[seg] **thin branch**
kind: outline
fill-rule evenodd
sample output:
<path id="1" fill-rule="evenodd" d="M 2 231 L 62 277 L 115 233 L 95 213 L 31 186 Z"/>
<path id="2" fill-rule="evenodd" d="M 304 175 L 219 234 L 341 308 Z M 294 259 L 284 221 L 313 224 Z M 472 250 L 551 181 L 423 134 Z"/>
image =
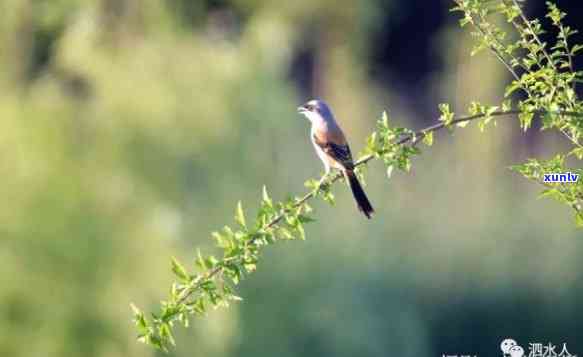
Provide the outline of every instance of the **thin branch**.
<path id="1" fill-rule="evenodd" d="M 545 57 L 550 65 L 556 70 L 556 68 L 547 51 L 544 45 L 532 27 L 529 21 L 523 11 L 523 10 L 518 3 L 517 0 L 512 0 L 517 9 L 522 20 L 529 30 L 531 34 L 540 47 Z"/>
<path id="2" fill-rule="evenodd" d="M 518 114 L 522 111 L 514 109 L 505 111 L 498 111 L 488 114 L 478 114 L 460 117 L 449 122 L 440 122 L 403 137 L 396 142 L 397 145 L 403 145 L 411 141 L 413 146 L 430 133 L 438 131 L 456 124 L 477 120 L 488 116 L 493 117 L 499 117 Z M 213 268 L 197 278 L 191 283 L 192 285 L 183 288 L 176 302 L 177 305 L 182 305 L 194 294 L 198 291 L 204 282 L 211 280 L 216 276 L 224 272 L 224 264 L 238 258 L 230 257 L 224 258 Z M 291 210 L 299 208 L 308 201 L 313 198 L 320 192 L 320 187 L 306 194 L 294 203 L 290 209 L 284 209 L 260 229 L 266 231 L 277 225 Z M 362 157 L 354 163 L 355 167 L 364 165 L 375 158 L 377 156 L 368 154 Z M 343 177 L 342 173 L 336 173 L 327 184 L 335 183 Z M 583 113 L 573 112 L 562 112 L 559 114 L 581 117 Z M 176 311 L 165 318 L 170 319 L 182 312 Z M 248 244 L 254 244 L 258 238 L 254 238 L 249 240 Z M 579 211 L 578 207 L 574 207 L 576 211 Z M 540 111 L 533 114 L 542 114 Z"/>
<path id="3" fill-rule="evenodd" d="M 507 67 L 515 68 L 512 65 L 512 61 L 522 68 L 525 72 L 529 72 L 529 69 L 520 61 L 509 51 L 507 51 L 511 61 L 508 65 L 503 57 L 503 54 L 497 49 L 494 50 L 493 46 L 489 46 L 491 51 L 495 51 L 499 60 L 503 61 Z M 487 31 L 492 40 L 496 42 L 497 45 L 501 48 L 508 48 L 492 31 Z M 487 22 L 486 18 L 481 13 L 479 16 L 482 23 Z M 481 30 L 482 35 L 486 37 L 485 30 Z M 518 74 L 514 74 L 514 77 L 518 80 L 517 75 Z M 475 24 L 476 27 L 480 27 L 479 24 Z M 518 25 L 513 22 L 516 27 Z"/>
<path id="4" fill-rule="evenodd" d="M 523 90 L 530 96 L 530 93 L 528 89 L 520 84 L 520 77 L 514 70 L 511 65 L 506 60 L 502 54 L 493 45 L 489 44 L 488 45 L 488 46 L 490 50 L 497 58 L 507 69 L 513 76 L 520 85 Z M 488 35 L 482 27 L 477 24 L 476 23 L 476 27 L 485 38 L 488 38 Z"/>
<path id="5" fill-rule="evenodd" d="M 568 60 L 569 69 L 571 73 L 575 73 L 574 68 L 573 61 L 573 57 L 570 50 L 568 45 L 567 34 L 563 25 L 561 23 L 559 27 L 562 35 L 562 41 L 565 48 Z M 573 91 L 576 91 L 577 84 L 577 80 L 572 82 L 572 87 Z"/>
<path id="6" fill-rule="evenodd" d="M 532 94 L 528 88 L 528 87 L 523 86 L 520 80 L 520 76 L 516 72 L 510 63 L 507 62 L 502 53 L 492 44 L 488 44 L 489 49 L 495 56 L 506 68 L 512 75 L 522 90 L 530 97 L 532 97 Z M 485 39 L 487 39 L 489 35 L 486 32 L 480 25 L 479 23 L 475 23 L 472 19 L 472 24 L 477 28 Z M 490 35 L 492 37 L 496 40 L 494 35 Z"/>
<path id="7" fill-rule="evenodd" d="M 571 135 L 563 128 L 559 128 L 560 132 L 566 137 L 576 146 L 580 148 L 583 148 L 583 145 L 579 143 L 577 139 L 575 139 L 575 137 Z"/>
<path id="8" fill-rule="evenodd" d="M 559 71 L 555 65 L 547 51 L 545 46 L 542 42 L 539 37 L 534 30 L 531 25 L 523 10 L 518 3 L 517 0 L 512 0 L 514 4 L 517 8 L 519 12 L 520 17 L 531 33 L 533 37 L 540 47 L 543 54 L 552 68 L 558 73 Z M 563 37 L 562 40 L 567 55 L 569 68 L 570 72 L 574 74 L 574 69 L 571 54 L 569 50 L 566 33 L 563 25 L 559 22 L 558 26 L 560 30 Z M 574 144 L 579 147 L 583 147 L 575 138 L 570 135 L 562 128 L 559 130 Z M 575 90 L 576 82 L 572 82 L 572 89 Z M 569 106 L 572 108 L 572 105 Z"/>
<path id="9" fill-rule="evenodd" d="M 549 189 L 557 189 L 557 187 L 547 183 L 537 180 L 532 179 L 531 181 L 534 181 L 539 184 Z M 577 202 L 580 200 L 575 200 L 577 201 L 569 205 L 575 210 L 575 211 L 577 214 L 581 212 L 581 205 Z M 563 194 L 565 194 L 565 191 L 564 191 L 559 188 L 558 190 Z M 560 185 L 564 187 L 564 184 Z"/>
<path id="10" fill-rule="evenodd" d="M 517 82 L 520 88 L 530 97 L 534 97 L 528 88 L 520 83 L 520 78 L 510 63 L 508 63 L 501 52 L 492 44 L 488 44 L 488 48 L 495 56 L 506 68 L 510 72 Z M 553 69 L 557 71 L 541 40 L 535 32 L 518 3 L 517 0 L 511 0 L 518 9 L 521 18 L 530 31 L 533 37 L 540 47 L 545 57 Z M 485 39 L 491 37 L 501 46 L 503 46 L 494 35 L 485 31 L 480 24 L 480 23 L 472 19 L 471 23 L 475 26 Z M 581 144 L 562 129 L 560 128 L 561 133 L 577 146 L 581 148 Z M 569 53 L 568 46 L 565 50 Z M 455 0 L 458 4 L 460 0 Z M 573 68 L 571 67 L 571 72 L 573 72 Z M 560 30 L 563 30 L 562 26 Z"/>
<path id="11" fill-rule="evenodd" d="M 511 64 L 507 62 L 502 53 L 491 43 L 486 43 L 489 49 L 496 57 L 507 69 L 512 75 L 519 84 L 521 88 L 530 96 L 529 90 L 520 84 L 520 77 L 513 68 Z M 469 18 L 471 23 L 481 34 L 485 39 L 491 38 L 498 43 L 499 46 L 504 47 L 492 33 L 486 32 L 480 24 L 479 19 L 474 19 L 470 14 Z M 460 6 L 462 6 L 461 0 L 453 0 Z"/>
<path id="12" fill-rule="evenodd" d="M 214 278 L 215 276 L 223 271 L 224 267 L 220 264 L 199 277 L 193 282 L 191 286 L 183 289 L 177 301 L 178 305 L 186 302 L 201 286 L 204 282 Z M 445 128 L 447 124 L 443 122 L 438 123 L 401 138 L 396 144 L 401 145 L 413 140 L 417 141 L 421 139 L 427 134 Z M 262 227 L 262 230 L 269 230 L 275 226 L 285 217 L 289 210 L 282 210 L 280 213 Z M 318 194 L 320 190 L 319 188 L 306 194 L 293 205 L 292 209 L 298 208 Z M 459 123 L 473 121 L 485 117 L 485 114 L 474 115 L 462 117 L 453 120 L 447 125 L 452 125 Z M 355 162 L 355 167 L 363 165 L 374 159 L 375 155 L 366 155 Z M 503 116 L 521 113 L 519 110 L 510 110 L 508 111 L 499 111 L 489 114 L 492 116 Z M 330 179 L 328 184 L 332 184 L 343 177 L 342 173 L 337 173 Z M 249 240 L 249 244 L 255 243 L 256 239 Z M 222 259 L 223 264 L 228 259 Z M 174 314 L 169 316 L 171 317 L 179 313 Z"/>

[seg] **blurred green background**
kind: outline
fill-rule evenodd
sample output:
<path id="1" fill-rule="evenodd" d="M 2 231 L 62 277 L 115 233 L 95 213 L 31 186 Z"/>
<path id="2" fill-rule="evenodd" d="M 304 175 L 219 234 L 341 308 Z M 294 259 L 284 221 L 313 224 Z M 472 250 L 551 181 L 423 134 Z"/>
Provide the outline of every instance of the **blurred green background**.
<path id="1" fill-rule="evenodd" d="M 259 0 L 1 0 L 0 5 L 0 193 L 0 277 L 0 356 L 155 356 L 161 354 L 136 342 L 129 302 L 151 311 L 167 293 L 172 278 L 169 267 L 171 255 L 191 263 L 196 247 L 215 253 L 209 233 L 231 222 L 237 199 L 253 211 L 265 183 L 275 199 L 304 192 L 303 182 L 323 171 L 308 139 L 308 122 L 296 114 L 295 107 L 313 96 L 327 99 L 351 140 L 353 152 L 358 152 L 383 109 L 389 109 L 395 125 L 419 128 L 436 120 L 438 102 L 449 102 L 460 112 L 474 99 L 490 104 L 500 101 L 507 75 L 489 54 L 469 58 L 472 38 L 458 27 L 448 1 L 425 2 L 301 0 L 282 2 Z M 502 120 L 483 135 L 473 125 L 452 135 L 439 133 L 434 147 L 415 160 L 412 174 L 397 173 L 389 181 L 380 162 L 370 165 L 367 191 L 378 213 L 370 223 L 357 213 L 346 186 L 336 186 L 337 207 L 315 203 L 317 223 L 307 226 L 308 241 L 281 243 L 265 251 L 257 272 L 241 283 L 242 303 L 194 321 L 191 328 L 179 332 L 173 356 L 383 356 L 500 355 L 500 341 L 511 336 L 526 349 L 529 342 L 567 343 L 571 353 L 583 355 L 582 233 L 576 231 L 569 208 L 552 201 L 535 199 L 539 188 L 509 171 L 508 166 L 537 155 L 543 158 L 567 145 L 563 139 L 551 133 L 522 133 L 516 121 Z M 574 20 L 577 16 L 575 1 L 561 1 Z M 538 1 L 531 14 L 542 14 Z"/>

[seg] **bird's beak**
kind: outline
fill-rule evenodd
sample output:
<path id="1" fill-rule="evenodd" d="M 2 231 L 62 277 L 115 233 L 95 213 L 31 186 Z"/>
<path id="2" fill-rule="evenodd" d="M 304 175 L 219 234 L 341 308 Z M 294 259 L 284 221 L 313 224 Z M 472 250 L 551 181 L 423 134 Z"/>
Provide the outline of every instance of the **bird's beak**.
<path id="1" fill-rule="evenodd" d="M 306 112 L 307 112 L 307 108 L 306 108 L 303 106 L 299 106 L 297 109 L 298 113 L 302 114 Z"/>

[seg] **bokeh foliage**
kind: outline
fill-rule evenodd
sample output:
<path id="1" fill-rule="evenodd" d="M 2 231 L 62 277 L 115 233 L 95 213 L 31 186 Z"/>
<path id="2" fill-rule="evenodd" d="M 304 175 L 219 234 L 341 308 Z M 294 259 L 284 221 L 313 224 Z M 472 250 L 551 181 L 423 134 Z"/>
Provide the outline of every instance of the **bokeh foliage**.
<path id="1" fill-rule="evenodd" d="M 0 354 L 10 356 L 144 356 L 156 353 L 136 343 L 133 323 L 128 315 L 128 302 L 154 309 L 170 280 L 169 256 L 190 262 L 198 246 L 206 253 L 214 251 L 206 233 L 221 227 L 237 199 L 253 203 L 264 182 L 277 199 L 302 190 L 304 180 L 322 169 L 307 143 L 306 124 L 293 113 L 300 100 L 287 76 L 294 49 L 314 42 L 321 47 L 318 90 L 333 104 L 356 152 L 361 149 L 382 108 L 403 106 L 399 94 L 415 98 L 415 93 L 382 92 L 364 76 L 368 33 L 375 25 L 377 2 L 289 1 L 232 1 L 224 12 L 220 2 L 132 0 L 47 1 L 7 0 L 0 2 L 0 144 L 3 152 L 0 216 L 4 233 L 0 249 L 3 284 L 0 295 Z M 511 127 L 498 126 L 491 136 L 470 130 L 440 143 L 419 160 L 411 176 L 396 175 L 389 185 L 384 170 L 372 164 L 367 191 L 383 218 L 364 227 L 345 188 L 337 188 L 337 208 L 319 210 L 317 220 L 335 224 L 309 225 L 306 244 L 291 244 L 267 250 L 260 270 L 241 287 L 243 303 L 196 322 L 180 336 L 181 343 L 172 354 L 213 356 L 386 355 L 387 351 L 404 356 L 437 355 L 449 351 L 493 351 L 501 333 L 525 338 L 535 335 L 575 342 L 580 320 L 579 256 L 583 249 L 563 206 L 532 199 L 538 189 L 512 177 L 504 167 L 519 162 L 509 159 L 517 146 Z M 494 63 L 480 62 L 464 78 L 471 82 L 476 69 L 498 74 Z M 559 138 L 545 137 L 540 148 L 551 151 L 564 144 Z M 407 110 L 392 110 L 395 121 L 406 122 Z M 447 89 L 442 102 L 466 95 Z M 455 32 L 451 41 L 467 46 L 468 40 Z M 447 86 L 446 80 L 439 77 L 434 86 Z"/>
<path id="2" fill-rule="evenodd" d="M 439 104 L 439 123 L 417 131 L 391 126 L 386 111 L 378 122 L 377 128 L 368 138 L 364 156 L 355 161 L 356 171 L 364 184 L 363 168 L 370 160 L 381 159 L 387 167 L 387 176 L 391 178 L 394 167 L 406 172 L 412 171 L 412 157 L 421 153 L 418 144 L 422 140 L 428 147 L 433 145 L 435 132 L 442 129 L 452 130 L 456 127 L 465 127 L 472 121 L 478 121 L 478 127 L 482 132 L 500 116 L 517 115 L 521 129 L 528 131 L 534 117 L 542 118 L 542 130 L 554 129 L 564 135 L 573 146 L 564 154 L 558 154 L 551 160 L 531 159 L 525 164 L 512 167 L 525 177 L 546 187 L 541 197 L 551 197 L 575 210 L 575 225 L 583 228 L 583 180 L 567 183 L 548 183 L 542 179 L 547 174 L 574 173 L 576 178 L 583 176 L 583 169 L 567 169 L 564 159 L 570 156 L 583 161 L 583 147 L 580 141 L 583 136 L 583 105 L 577 97 L 576 86 L 583 76 L 583 72 L 575 71 L 573 61 L 582 45 L 569 45 L 569 38 L 577 32 L 562 23 L 565 14 L 550 2 L 548 16 L 558 30 L 557 44 L 550 49 L 539 38 L 544 32 L 538 19 L 529 21 L 518 1 L 485 2 L 466 0 L 458 0 L 452 11 L 463 12 L 461 27 L 471 23 L 476 30 L 471 34 L 479 40 L 472 55 L 487 47 L 515 79 L 506 88 L 501 106 L 487 106 L 474 101 L 470 104 L 468 116 L 458 118 L 447 103 Z M 320 197 L 326 202 L 335 204 L 330 185 L 342 180 L 343 175 L 339 172 L 330 179 L 310 180 L 305 185 L 312 191 L 302 197 L 297 196 L 281 202 L 273 202 L 264 185 L 260 207 L 254 222 L 248 223 L 240 200 L 234 217 L 238 227 L 225 226 L 222 230 L 211 233 L 218 247 L 223 250 L 222 256 L 204 256 L 199 252 L 195 261 L 196 271 L 184 266 L 177 259 L 172 259 L 172 270 L 176 278 L 167 301 L 162 301 L 160 311 L 148 317 L 135 305 L 131 304 L 140 341 L 164 351 L 176 345 L 173 329 L 177 323 L 189 327 L 191 315 L 200 316 L 206 314 L 209 308 L 229 307 L 230 301 L 242 301 L 234 290 L 243 277 L 256 271 L 261 249 L 276 242 L 306 238 L 304 224 L 312 222 L 310 200 Z M 494 15 L 501 15 L 512 25 L 519 40 L 506 44 L 507 34 L 489 19 Z M 524 91 L 525 98 L 515 100 L 514 106 L 512 94 L 518 90 Z"/>

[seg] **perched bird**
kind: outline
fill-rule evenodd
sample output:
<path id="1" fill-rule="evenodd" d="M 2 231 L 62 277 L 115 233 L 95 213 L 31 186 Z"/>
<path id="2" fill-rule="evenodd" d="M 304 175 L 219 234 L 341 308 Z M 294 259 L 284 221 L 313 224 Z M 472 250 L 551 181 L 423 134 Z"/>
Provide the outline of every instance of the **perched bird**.
<path id="1" fill-rule="evenodd" d="M 342 131 L 335 119 L 328 105 L 323 100 L 312 100 L 297 108 L 298 112 L 304 115 L 311 123 L 311 140 L 318 155 L 322 161 L 325 167 L 325 175 L 320 182 L 322 183 L 329 174 L 331 167 L 342 171 L 351 189 L 356 202 L 359 209 L 366 217 L 370 219 L 374 211 L 363 189 L 354 172 L 354 165 L 350 149 Z"/>

